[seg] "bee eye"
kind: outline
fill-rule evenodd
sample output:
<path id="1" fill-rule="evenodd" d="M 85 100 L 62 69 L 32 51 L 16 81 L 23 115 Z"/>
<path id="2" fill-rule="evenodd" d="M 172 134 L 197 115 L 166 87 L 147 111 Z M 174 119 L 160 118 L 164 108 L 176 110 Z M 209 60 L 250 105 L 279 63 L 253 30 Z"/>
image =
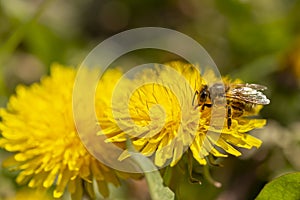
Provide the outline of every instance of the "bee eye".
<path id="1" fill-rule="evenodd" d="M 200 101 L 204 102 L 206 99 L 208 95 L 208 92 L 204 90 L 200 93 Z"/>

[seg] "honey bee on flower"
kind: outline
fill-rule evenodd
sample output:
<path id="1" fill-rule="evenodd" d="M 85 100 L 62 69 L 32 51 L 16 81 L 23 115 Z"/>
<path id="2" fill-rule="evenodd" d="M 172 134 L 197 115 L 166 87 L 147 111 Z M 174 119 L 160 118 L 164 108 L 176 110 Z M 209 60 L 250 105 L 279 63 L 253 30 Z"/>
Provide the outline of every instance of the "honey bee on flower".
<path id="1" fill-rule="evenodd" d="M 196 107 L 201 107 L 201 110 L 204 110 L 205 107 L 211 107 L 215 105 L 222 104 L 222 98 L 226 98 L 226 110 L 227 124 L 228 130 L 231 126 L 232 122 L 232 117 L 238 117 L 242 116 L 245 112 L 250 113 L 254 113 L 257 105 L 266 105 L 270 103 L 270 100 L 261 92 L 267 89 L 267 87 L 262 85 L 256 84 L 247 84 L 249 83 L 241 84 L 231 84 L 215 83 L 210 87 L 203 85 L 202 89 L 195 92 L 193 101 L 193 105 L 197 95 L 197 102 L 198 100 Z"/>

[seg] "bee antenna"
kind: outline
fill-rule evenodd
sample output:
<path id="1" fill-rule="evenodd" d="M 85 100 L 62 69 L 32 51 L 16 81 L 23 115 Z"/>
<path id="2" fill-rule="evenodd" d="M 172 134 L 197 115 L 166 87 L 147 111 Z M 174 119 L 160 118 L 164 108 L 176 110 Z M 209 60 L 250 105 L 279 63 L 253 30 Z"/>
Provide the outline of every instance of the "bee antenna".
<path id="1" fill-rule="evenodd" d="M 192 102 L 192 106 L 194 106 L 195 99 L 196 95 L 200 94 L 199 93 L 197 89 L 194 94 Z"/>

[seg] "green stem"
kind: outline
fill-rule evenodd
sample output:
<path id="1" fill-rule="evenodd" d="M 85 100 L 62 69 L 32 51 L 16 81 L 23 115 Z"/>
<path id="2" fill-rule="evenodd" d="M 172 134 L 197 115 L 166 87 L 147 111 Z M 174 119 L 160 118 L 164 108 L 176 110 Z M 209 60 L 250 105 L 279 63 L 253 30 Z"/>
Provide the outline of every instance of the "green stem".
<path id="1" fill-rule="evenodd" d="M 167 166 L 165 170 L 163 178 L 164 182 L 168 187 L 173 188 L 171 187 L 173 175 L 173 168 L 169 166 Z"/>
<path id="2" fill-rule="evenodd" d="M 221 183 L 217 181 L 212 178 L 210 173 L 209 171 L 209 167 L 208 165 L 204 165 L 203 167 L 203 171 L 205 179 L 210 183 L 216 187 L 219 188 L 223 185 Z"/>

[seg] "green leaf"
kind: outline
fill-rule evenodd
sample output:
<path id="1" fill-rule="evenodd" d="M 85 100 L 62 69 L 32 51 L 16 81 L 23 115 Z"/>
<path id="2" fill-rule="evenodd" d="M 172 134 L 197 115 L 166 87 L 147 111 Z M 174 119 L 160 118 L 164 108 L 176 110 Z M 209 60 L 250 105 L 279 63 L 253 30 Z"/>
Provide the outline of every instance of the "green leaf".
<path id="1" fill-rule="evenodd" d="M 255 200 L 299 200 L 300 198 L 300 172 L 296 172 L 298 173 L 292 173 L 284 175 L 275 179 L 269 183 L 265 186 Z"/>

